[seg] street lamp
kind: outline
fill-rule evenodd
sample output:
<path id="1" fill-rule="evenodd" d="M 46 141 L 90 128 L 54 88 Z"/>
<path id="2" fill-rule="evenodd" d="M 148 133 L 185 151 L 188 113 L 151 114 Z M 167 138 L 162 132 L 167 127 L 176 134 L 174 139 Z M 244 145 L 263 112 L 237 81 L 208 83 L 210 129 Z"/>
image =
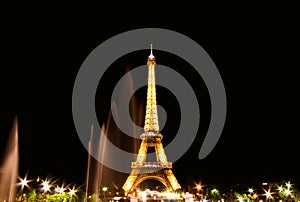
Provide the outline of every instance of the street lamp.
<path id="1" fill-rule="evenodd" d="M 268 201 L 272 196 L 271 197 L 272 193 L 269 191 L 271 190 L 269 190 L 265 192 L 266 197 L 266 201 Z"/>
<path id="2" fill-rule="evenodd" d="M 256 198 L 258 196 L 254 193 L 254 189 L 252 188 L 250 188 L 248 189 L 249 195 L 248 195 L 252 200 Z"/>
<path id="3" fill-rule="evenodd" d="M 65 189 L 62 184 L 62 187 L 57 186 L 55 189 L 56 192 L 60 194 L 62 194 L 64 191 Z"/>
<path id="4" fill-rule="evenodd" d="M 72 196 L 76 194 L 77 191 L 74 186 L 73 188 L 69 190 L 69 194 Z"/>
<path id="5" fill-rule="evenodd" d="M 72 198 L 75 194 L 76 196 L 76 192 L 79 190 L 75 189 L 75 184 L 71 190 L 69 187 L 70 201 L 72 201 Z"/>
<path id="6" fill-rule="evenodd" d="M 108 188 L 107 187 L 103 187 L 102 189 L 104 193 L 104 202 L 106 198 L 105 192 L 106 192 Z"/>
<path id="7" fill-rule="evenodd" d="M 202 188 L 203 187 L 199 184 L 197 184 L 196 187 L 197 191 L 200 191 Z"/>
<path id="8" fill-rule="evenodd" d="M 292 185 L 291 184 L 289 180 L 286 184 L 287 189 L 290 189 Z"/>
<path id="9" fill-rule="evenodd" d="M 285 189 L 282 187 L 282 185 L 281 185 L 279 186 L 278 187 L 278 191 L 281 192 Z"/>
<path id="10" fill-rule="evenodd" d="M 241 195 L 238 199 L 239 202 L 243 202 L 244 200 L 244 199 Z"/>
<path id="11" fill-rule="evenodd" d="M 50 187 L 51 187 L 50 183 L 47 179 L 44 181 L 42 181 L 42 187 L 43 185 L 42 189 L 44 193 L 47 193 L 45 192 L 50 191 Z"/>
<path id="12" fill-rule="evenodd" d="M 201 191 L 203 186 L 201 185 L 201 181 L 199 184 L 195 184 L 196 186 L 195 185 L 196 193 L 197 196 L 202 198 L 200 192 Z"/>
<path id="13" fill-rule="evenodd" d="M 28 182 L 32 181 L 31 180 L 27 180 L 27 176 L 25 176 L 24 179 L 23 179 L 19 177 L 20 182 L 17 184 L 21 185 L 21 190 L 25 189 L 24 188 L 24 187 L 28 187 Z"/>
<path id="14" fill-rule="evenodd" d="M 26 197 L 26 194 L 23 194 L 24 188 L 24 187 L 28 187 L 28 182 L 32 181 L 31 180 L 27 180 L 27 176 L 25 176 L 24 179 L 23 179 L 19 177 L 20 182 L 17 184 L 21 185 L 21 201 L 23 201 L 23 197 Z"/>
<path id="15" fill-rule="evenodd" d="M 42 194 L 44 198 L 45 201 L 48 201 L 46 197 L 46 194 L 49 190 L 50 192 L 50 187 L 51 187 L 50 183 L 46 178 L 45 182 L 43 179 L 41 184 L 42 186 L 43 194 Z"/>

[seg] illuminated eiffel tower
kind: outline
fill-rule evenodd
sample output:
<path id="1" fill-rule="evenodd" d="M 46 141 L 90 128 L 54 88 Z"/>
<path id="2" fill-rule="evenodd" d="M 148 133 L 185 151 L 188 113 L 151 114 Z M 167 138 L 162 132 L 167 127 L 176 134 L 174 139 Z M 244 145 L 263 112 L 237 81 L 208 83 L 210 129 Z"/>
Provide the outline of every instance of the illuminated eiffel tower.
<path id="1" fill-rule="evenodd" d="M 142 140 L 137 157 L 136 161 L 132 162 L 131 166 L 132 170 L 123 187 L 126 195 L 142 182 L 149 179 L 154 179 L 159 181 L 165 186 L 168 191 L 174 191 L 180 189 L 181 187 L 178 182 L 172 171 L 172 163 L 167 161 L 167 158 L 161 141 L 163 136 L 159 132 L 159 127 L 157 110 L 156 95 L 155 70 L 155 64 L 156 64 L 152 49 L 152 43 L 151 46 L 151 52 L 148 58 L 148 77 L 147 100 L 146 111 L 144 128 L 144 132 L 139 136 Z M 146 162 L 147 153 L 148 147 L 154 147 L 156 154 L 156 162 Z"/>

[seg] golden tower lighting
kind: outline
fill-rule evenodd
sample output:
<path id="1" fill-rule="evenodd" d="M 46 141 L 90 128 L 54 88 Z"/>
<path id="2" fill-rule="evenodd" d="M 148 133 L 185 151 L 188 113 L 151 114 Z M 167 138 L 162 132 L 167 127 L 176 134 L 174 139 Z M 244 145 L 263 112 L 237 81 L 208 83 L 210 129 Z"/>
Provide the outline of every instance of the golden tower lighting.
<path id="1" fill-rule="evenodd" d="M 167 161 L 167 158 L 161 141 L 163 136 L 159 132 L 159 128 L 157 108 L 156 95 L 155 64 L 156 66 L 155 56 L 153 55 L 152 44 L 151 45 L 151 51 L 147 61 L 148 69 L 148 75 L 147 98 L 146 113 L 145 117 L 144 132 L 139 136 L 142 140 L 138 153 L 136 161 L 132 162 L 131 166 L 132 170 L 123 187 L 126 195 L 142 182 L 149 179 L 154 179 L 159 181 L 165 186 L 168 191 L 174 191 L 180 189 L 181 187 L 178 182 L 172 171 L 172 163 Z M 146 159 L 147 155 L 147 151 L 149 147 L 154 147 L 156 155 L 156 162 L 147 162 Z"/>

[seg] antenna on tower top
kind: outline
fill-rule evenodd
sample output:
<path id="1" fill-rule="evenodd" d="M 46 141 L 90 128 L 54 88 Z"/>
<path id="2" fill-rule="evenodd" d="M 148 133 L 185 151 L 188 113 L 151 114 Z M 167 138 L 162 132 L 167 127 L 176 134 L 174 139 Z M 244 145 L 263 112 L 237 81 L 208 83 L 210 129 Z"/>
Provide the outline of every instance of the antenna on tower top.
<path id="1" fill-rule="evenodd" d="M 151 43 L 150 45 L 150 52 L 149 59 L 152 60 L 155 58 L 153 54 L 153 47 Z"/>

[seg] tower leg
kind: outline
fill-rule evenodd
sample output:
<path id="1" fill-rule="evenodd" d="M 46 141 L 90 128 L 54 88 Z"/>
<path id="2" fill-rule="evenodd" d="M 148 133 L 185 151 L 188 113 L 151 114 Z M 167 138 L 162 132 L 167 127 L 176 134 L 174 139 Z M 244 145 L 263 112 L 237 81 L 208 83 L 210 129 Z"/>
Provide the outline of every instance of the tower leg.
<path id="1" fill-rule="evenodd" d="M 145 139 L 143 139 L 138 153 L 136 162 L 139 164 L 143 164 L 146 160 L 147 152 L 148 147 L 147 142 Z"/>

